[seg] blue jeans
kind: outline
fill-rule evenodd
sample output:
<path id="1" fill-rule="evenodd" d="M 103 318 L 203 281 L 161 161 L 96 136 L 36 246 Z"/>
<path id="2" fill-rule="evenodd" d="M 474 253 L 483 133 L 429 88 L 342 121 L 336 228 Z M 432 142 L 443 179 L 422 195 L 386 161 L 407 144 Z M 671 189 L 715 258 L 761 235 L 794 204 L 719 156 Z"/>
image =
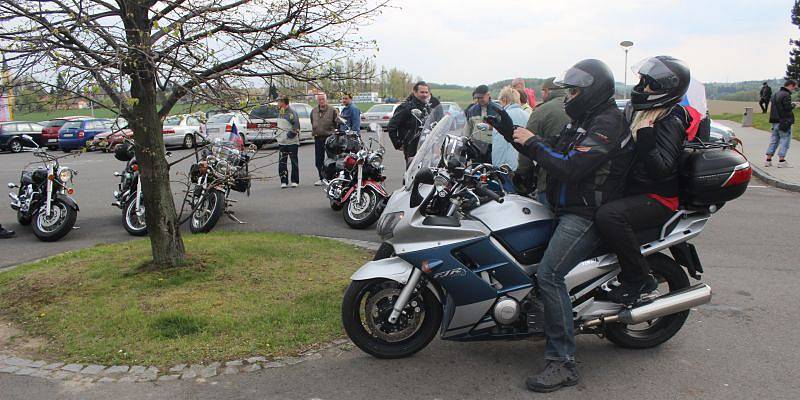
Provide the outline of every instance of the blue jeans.
<path id="1" fill-rule="evenodd" d="M 595 249 L 599 246 L 601 239 L 593 221 L 573 214 L 567 214 L 560 217 L 558 225 L 541 261 L 537 271 L 537 282 L 544 308 L 544 327 L 547 340 L 545 351 L 545 359 L 557 361 L 574 361 L 575 347 L 573 314 L 571 300 L 563 278 L 578 264 L 588 258 Z"/>
<path id="2" fill-rule="evenodd" d="M 779 158 L 784 158 L 786 155 L 790 146 L 792 134 L 791 133 L 791 125 L 787 131 L 779 131 L 779 123 L 772 123 L 772 132 L 769 145 L 766 152 L 766 156 L 772 156 L 775 152 L 779 144 L 778 154 Z"/>

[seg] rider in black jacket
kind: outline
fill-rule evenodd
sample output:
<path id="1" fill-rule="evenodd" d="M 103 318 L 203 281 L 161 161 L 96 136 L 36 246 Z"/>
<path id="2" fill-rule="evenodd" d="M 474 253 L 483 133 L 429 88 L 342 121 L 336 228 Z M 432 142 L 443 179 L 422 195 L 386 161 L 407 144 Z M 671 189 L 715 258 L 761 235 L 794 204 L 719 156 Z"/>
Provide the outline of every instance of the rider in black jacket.
<path id="1" fill-rule="evenodd" d="M 420 120 L 424 121 L 426 115 L 440 105 L 440 101 L 431 95 L 429 87 L 425 82 L 421 81 L 414 85 L 413 92 L 401 105 L 397 107 L 387 126 L 388 133 L 394 147 L 398 150 L 402 150 L 407 162 L 415 156 L 418 146 L 420 121 L 412 115 L 411 110 L 418 109 L 423 112 L 423 116 Z"/>
<path id="2" fill-rule="evenodd" d="M 683 61 L 667 56 L 660 56 L 647 59 L 639 67 L 640 83 L 634 87 L 631 96 L 631 105 L 635 113 L 630 127 L 635 144 L 634 161 L 626 183 L 625 198 L 601 206 L 596 215 L 597 227 L 607 244 L 618 256 L 621 272 L 618 278 L 621 284 L 610 291 L 608 295 L 610 300 L 621 303 L 630 304 L 638 300 L 642 294 L 651 292 L 657 288 L 657 282 L 650 273 L 649 265 L 641 253 L 640 244 L 634 232 L 663 226 L 678 208 L 679 182 L 679 161 L 690 124 L 690 117 L 683 107 L 677 104 L 683 99 L 689 85 L 690 71 Z"/>
<path id="3" fill-rule="evenodd" d="M 574 357 L 575 347 L 572 305 L 564 278 L 578 263 L 588 258 L 598 247 L 601 240 L 593 221 L 596 208 L 620 195 L 625 170 L 630 163 L 632 152 L 629 132 L 622 114 L 613 102 L 614 78 L 608 66 L 601 61 L 592 59 L 579 62 L 554 82 L 558 85 L 569 89 L 564 109 L 572 121 L 554 143 L 549 143 L 524 128 L 509 126 L 510 122 L 487 119 L 508 141 L 513 140 L 518 151 L 535 161 L 547 171 L 547 187 L 548 199 L 557 213 L 558 224 L 537 270 L 536 277 L 539 295 L 544 307 L 544 331 L 548 341 L 545 350 L 546 367 L 538 374 L 530 377 L 525 381 L 530 390 L 547 392 L 578 383 L 579 379 Z M 538 311 L 528 320 L 536 322 Z M 502 120 L 510 119 L 501 113 Z"/>

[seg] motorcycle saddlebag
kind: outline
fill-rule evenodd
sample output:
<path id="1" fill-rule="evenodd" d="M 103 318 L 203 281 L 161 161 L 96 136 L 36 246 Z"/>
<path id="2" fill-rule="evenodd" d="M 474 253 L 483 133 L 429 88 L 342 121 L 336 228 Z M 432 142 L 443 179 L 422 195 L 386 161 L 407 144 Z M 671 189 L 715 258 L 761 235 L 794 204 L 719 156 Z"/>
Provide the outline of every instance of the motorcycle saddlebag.
<path id="1" fill-rule="evenodd" d="M 747 159 L 738 151 L 734 148 L 729 146 L 707 147 L 701 146 L 687 146 L 684 150 L 681 161 L 680 177 L 681 203 L 688 208 L 706 208 L 711 205 L 721 206 L 726 202 L 738 198 L 745 192 L 752 174 L 752 169 Z"/>

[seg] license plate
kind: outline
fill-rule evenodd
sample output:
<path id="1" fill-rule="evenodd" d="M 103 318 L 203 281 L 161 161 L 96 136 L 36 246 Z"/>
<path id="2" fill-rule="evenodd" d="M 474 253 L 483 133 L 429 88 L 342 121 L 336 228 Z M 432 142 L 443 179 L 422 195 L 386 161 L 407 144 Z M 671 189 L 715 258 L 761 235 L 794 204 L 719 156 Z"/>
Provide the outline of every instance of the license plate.
<path id="1" fill-rule="evenodd" d="M 62 135 L 65 138 L 69 138 L 73 137 L 73 134 L 68 134 L 66 133 Z"/>
<path id="2" fill-rule="evenodd" d="M 48 139 L 48 143 L 56 143 L 57 141 L 57 139 Z"/>
<path id="3" fill-rule="evenodd" d="M 382 118 L 379 116 L 370 116 L 369 115 L 368 120 L 379 120 Z"/>

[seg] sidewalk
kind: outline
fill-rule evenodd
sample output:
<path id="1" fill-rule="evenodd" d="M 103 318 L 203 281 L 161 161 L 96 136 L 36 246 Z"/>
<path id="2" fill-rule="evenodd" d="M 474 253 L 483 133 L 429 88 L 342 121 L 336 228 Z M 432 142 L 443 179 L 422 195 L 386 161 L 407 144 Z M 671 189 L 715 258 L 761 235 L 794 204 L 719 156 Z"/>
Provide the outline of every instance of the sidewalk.
<path id="1" fill-rule="evenodd" d="M 759 129 L 742 127 L 740 123 L 723 120 L 716 121 L 733 129 L 736 135 L 743 143 L 744 154 L 750 162 L 756 176 L 771 185 L 788 190 L 800 192 L 800 141 L 792 139 L 786 159 L 794 168 L 777 168 L 778 159 L 777 154 L 773 157 L 773 167 L 764 167 L 765 152 L 770 140 L 771 132 L 764 131 Z M 794 129 L 800 129 L 797 125 Z"/>

